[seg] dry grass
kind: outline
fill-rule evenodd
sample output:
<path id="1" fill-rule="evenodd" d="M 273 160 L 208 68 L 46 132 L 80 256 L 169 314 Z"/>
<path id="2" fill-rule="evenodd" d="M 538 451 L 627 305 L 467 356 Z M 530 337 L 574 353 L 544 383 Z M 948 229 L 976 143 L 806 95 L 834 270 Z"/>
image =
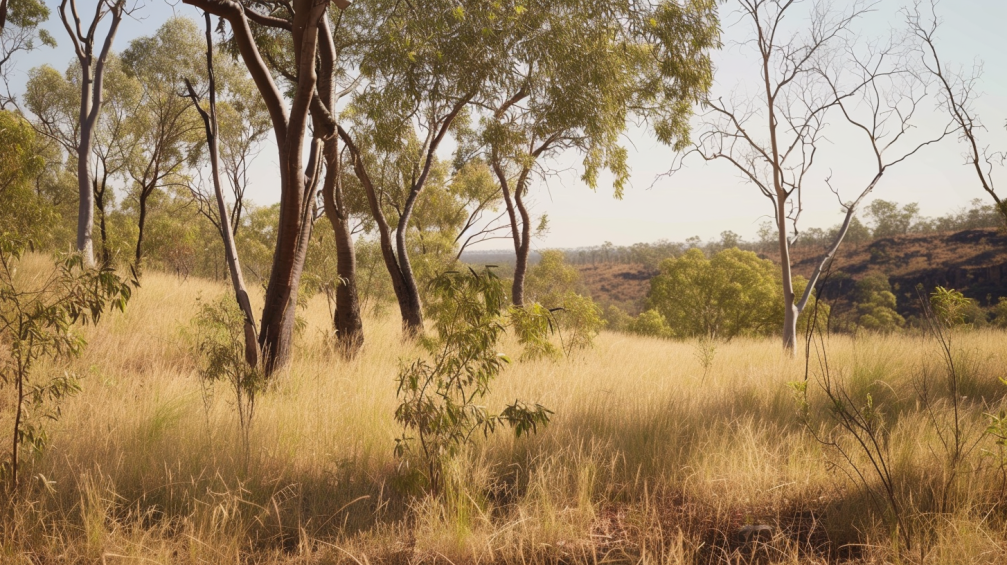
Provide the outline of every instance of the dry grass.
<path id="1" fill-rule="evenodd" d="M 392 418 L 395 402 L 394 379 L 401 360 L 417 353 L 399 340 L 398 325 L 391 317 L 367 320 L 367 345 L 357 360 L 346 363 L 327 349 L 328 310 L 324 298 L 315 298 L 301 314 L 308 324 L 298 339 L 296 362 L 257 403 L 249 470 L 244 472 L 235 416 L 223 386 L 205 402 L 184 337 L 199 296 L 208 301 L 226 290 L 221 284 L 150 273 L 124 315 L 111 316 L 90 335 L 90 347 L 77 365 L 84 391 L 65 405 L 62 419 L 52 427 L 52 445 L 30 471 L 27 494 L 4 517 L 0 550 L 1 563 L 347 563 L 408 562 L 479 563 L 824 563 L 849 559 L 858 562 L 1007 563 L 1003 479 L 992 456 L 997 446 L 987 437 L 969 457 L 947 512 L 934 510 L 935 487 L 946 470 L 935 433 L 918 405 L 920 376 L 940 368 L 935 344 L 919 337 L 831 338 L 831 364 L 855 394 L 870 392 L 889 426 L 893 468 L 914 527 L 912 549 L 898 549 L 885 513 L 849 475 L 847 462 L 815 440 L 801 424 L 789 382 L 803 379 L 805 361 L 784 356 L 775 341 L 741 340 L 719 345 L 708 372 L 699 364 L 696 345 L 604 333 L 594 349 L 565 360 L 515 363 L 496 381 L 493 404 L 519 398 L 540 402 L 556 412 L 551 426 L 531 439 L 515 440 L 503 433 L 481 444 L 451 468 L 451 485 L 444 501 L 407 495 L 396 471 L 392 440 L 400 433 Z M 1006 387 L 998 382 L 1007 365 L 1006 334 L 977 332 L 962 335 L 955 344 L 965 370 L 963 391 L 970 421 L 981 427 L 985 412 L 999 410 Z M 743 544 L 736 531 L 745 524 L 768 524 L 774 531 L 768 543 Z M 828 430 L 828 407 L 816 386 L 810 387 L 812 426 Z"/>

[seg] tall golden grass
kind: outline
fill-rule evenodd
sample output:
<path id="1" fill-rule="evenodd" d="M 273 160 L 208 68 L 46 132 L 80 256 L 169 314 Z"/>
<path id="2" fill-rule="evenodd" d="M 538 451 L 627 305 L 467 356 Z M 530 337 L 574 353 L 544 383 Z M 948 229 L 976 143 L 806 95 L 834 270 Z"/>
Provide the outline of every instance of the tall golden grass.
<path id="1" fill-rule="evenodd" d="M 329 309 L 323 297 L 314 297 L 299 313 L 306 323 L 298 336 L 294 362 L 257 401 L 247 470 L 227 387 L 202 390 L 186 335 L 200 299 L 209 302 L 228 290 L 222 284 L 149 273 L 124 314 L 111 315 L 88 333 L 89 347 L 75 365 L 84 391 L 65 403 L 61 420 L 51 425 L 52 445 L 28 470 L 26 492 L 5 511 L 0 556 L 1 563 L 329 563 L 430 562 L 456 563 L 819 563 L 832 562 L 1007 563 L 1003 470 L 993 438 L 983 437 L 965 461 L 949 507 L 936 509 L 937 490 L 948 470 L 937 436 L 920 398 L 920 382 L 942 368 L 937 343 L 923 336 L 829 337 L 830 367 L 854 395 L 870 393 L 888 425 L 892 469 L 913 528 L 911 548 L 900 543 L 884 504 L 871 502 L 876 479 L 855 450 L 852 463 L 819 442 L 802 422 L 790 383 L 805 378 L 805 360 L 784 355 L 776 340 L 740 340 L 717 344 L 709 367 L 703 368 L 700 344 L 601 333 L 594 348 L 565 359 L 517 362 L 518 345 L 509 341 L 502 348 L 516 360 L 494 384 L 491 406 L 518 398 L 539 402 L 555 411 L 552 423 L 533 437 L 516 439 L 504 432 L 482 441 L 450 465 L 448 487 L 442 499 L 412 493 L 401 477 L 394 454 L 395 377 L 402 362 L 420 353 L 402 340 L 393 314 L 366 320 L 367 344 L 357 359 L 347 362 L 329 349 Z M 977 433 L 1003 404 L 1007 333 L 971 332 L 956 335 L 953 345 L 962 370 L 965 419 Z M 829 430 L 828 406 L 812 374 L 809 395 L 812 430 Z M 745 543 L 738 529 L 764 523 L 772 528 L 766 543 Z M 947 408 L 946 396 L 931 405 L 938 414 Z M 854 465 L 864 471 L 868 487 L 856 479 Z"/>

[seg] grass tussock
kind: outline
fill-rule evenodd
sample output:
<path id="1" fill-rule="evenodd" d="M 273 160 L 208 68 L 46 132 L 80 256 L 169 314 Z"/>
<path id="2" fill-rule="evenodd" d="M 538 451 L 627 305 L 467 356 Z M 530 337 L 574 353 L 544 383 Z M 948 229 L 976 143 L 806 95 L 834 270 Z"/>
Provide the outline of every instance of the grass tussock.
<path id="1" fill-rule="evenodd" d="M 899 507 L 912 534 L 907 548 L 863 454 L 837 431 L 813 370 L 808 389 L 806 422 L 789 383 L 805 379 L 805 359 L 787 357 L 774 340 L 740 340 L 718 344 L 713 355 L 696 354 L 703 345 L 602 333 L 595 348 L 558 361 L 514 362 L 495 383 L 490 403 L 501 405 L 518 397 L 539 402 L 556 412 L 551 424 L 533 437 L 516 440 L 503 432 L 482 442 L 449 465 L 443 498 L 418 496 L 397 470 L 394 379 L 403 361 L 419 351 L 400 339 L 398 322 L 390 315 L 366 320 L 367 344 L 357 359 L 347 362 L 329 348 L 329 311 L 323 296 L 308 301 L 293 363 L 257 401 L 247 468 L 235 414 L 226 387 L 202 390 L 186 336 L 199 304 L 227 291 L 221 284 L 149 273 L 124 314 L 110 315 L 89 337 L 87 353 L 74 364 L 84 390 L 65 404 L 46 453 L 30 464 L 23 494 L 3 506 L 1 563 L 833 563 L 1007 563 L 1006 480 L 1001 448 L 983 430 L 1003 403 L 1007 335 L 990 331 L 956 334 L 953 345 L 961 373 L 962 427 L 976 443 L 956 469 L 949 468 L 939 433 L 951 406 L 940 385 L 941 351 L 931 339 L 909 336 L 829 337 L 829 367 L 851 398 L 871 396 Z M 848 456 L 815 438 L 835 437 Z M 517 360 L 517 343 L 504 344 Z M 751 526 L 770 526 L 751 535 Z"/>

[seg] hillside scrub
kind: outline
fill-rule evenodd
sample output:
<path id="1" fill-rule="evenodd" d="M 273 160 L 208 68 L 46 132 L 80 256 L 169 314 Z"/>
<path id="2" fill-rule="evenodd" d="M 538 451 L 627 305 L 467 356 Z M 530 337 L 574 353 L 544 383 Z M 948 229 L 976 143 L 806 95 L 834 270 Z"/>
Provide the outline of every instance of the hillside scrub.
<path id="1" fill-rule="evenodd" d="M 188 352 L 183 330 L 205 304 L 228 292 L 224 284 L 149 273 L 124 314 L 114 314 L 86 335 L 90 345 L 75 366 L 84 375 L 81 393 L 67 400 L 47 452 L 25 470 L 26 504 L 16 505 L 0 527 L 2 560 L 71 563 L 129 559 L 161 562 L 352 563 L 381 562 L 524 563 L 589 562 L 602 559 L 662 563 L 719 563 L 755 552 L 785 563 L 889 562 L 899 558 L 881 511 L 850 477 L 851 468 L 807 433 L 787 382 L 802 380 L 806 366 L 759 339 L 741 337 L 717 346 L 715 362 L 704 368 L 693 341 L 674 342 L 603 332 L 593 348 L 575 357 L 514 362 L 500 374 L 484 404 L 495 411 L 517 398 L 532 398 L 554 411 L 550 425 L 528 438 L 504 434 L 477 440 L 466 456 L 444 470 L 454 486 L 441 501 L 404 490 L 394 454 L 394 440 L 403 430 L 395 421 L 395 377 L 403 360 L 419 356 L 418 346 L 402 345 L 395 313 L 367 320 L 374 336 L 355 361 L 342 360 L 326 338 L 331 322 L 322 295 L 298 310 L 304 321 L 291 367 L 257 398 L 246 472 L 239 426 L 223 390 L 204 406 L 196 360 Z M 828 338 L 830 362 L 856 399 L 869 394 L 885 419 L 897 484 L 919 541 L 902 562 L 991 563 L 1005 560 L 1004 469 L 994 456 L 1002 447 L 986 435 L 963 467 L 968 471 L 947 512 L 936 515 L 931 479 L 942 474 L 935 434 L 917 404 L 919 376 L 942 361 L 934 343 L 929 339 L 892 335 L 860 340 L 842 336 Z M 981 427 L 1004 406 L 1002 331 L 962 332 L 956 339 L 966 420 Z M 745 525 L 770 525 L 773 537 L 763 548 L 742 544 L 736 533 Z M 812 385 L 807 410 L 815 429 L 830 429 L 824 396 Z M 506 336 L 499 349 L 516 355 L 521 346 Z"/>
<path id="2" fill-rule="evenodd" d="M 659 274 L 651 279 L 647 301 L 648 309 L 634 322 L 628 325 L 630 331 L 644 335 L 663 337 L 721 339 L 728 340 L 742 336 L 764 336 L 773 334 L 783 320 L 782 285 L 777 266 L 771 261 L 759 258 L 755 253 L 734 247 L 717 252 L 708 258 L 701 249 L 693 248 L 677 259 L 667 259 L 661 263 Z M 807 282 L 798 275 L 794 280 L 797 289 L 803 289 Z M 807 316 L 801 316 L 800 323 L 805 323 Z"/>

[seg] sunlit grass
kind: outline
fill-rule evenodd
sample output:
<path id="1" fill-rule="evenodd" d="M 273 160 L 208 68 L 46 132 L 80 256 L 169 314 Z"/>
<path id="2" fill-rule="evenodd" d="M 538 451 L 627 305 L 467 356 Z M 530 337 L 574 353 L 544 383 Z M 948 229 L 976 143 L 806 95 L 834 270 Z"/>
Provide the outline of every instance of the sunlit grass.
<path id="1" fill-rule="evenodd" d="M 541 403 L 555 412 L 551 425 L 534 437 L 517 440 L 503 432 L 481 443 L 450 467 L 451 481 L 443 502 L 411 495 L 396 469 L 395 378 L 401 363 L 419 351 L 401 340 L 394 313 L 366 320 L 366 348 L 350 363 L 328 349 L 330 314 L 323 296 L 309 300 L 294 362 L 257 401 L 247 473 L 227 388 L 201 389 L 186 334 L 199 304 L 228 291 L 223 284 L 149 273 L 124 315 L 112 315 L 89 334 L 89 348 L 76 365 L 84 391 L 66 403 L 46 455 L 31 468 L 27 501 L 16 505 L 5 527 L 0 562 L 154 562 L 158 563 L 317 562 L 370 563 L 395 560 L 462 562 L 597 562 L 605 559 L 652 563 L 734 562 L 753 552 L 774 563 L 822 562 L 845 555 L 876 563 L 894 559 L 894 541 L 882 508 L 873 505 L 843 459 L 817 442 L 801 423 L 790 382 L 804 379 L 805 359 L 785 356 L 776 340 L 739 340 L 718 344 L 708 371 L 703 370 L 697 345 L 603 332 L 594 348 L 557 361 L 514 362 L 495 383 L 489 404 L 500 406 L 517 398 Z M 944 471 L 936 438 L 918 404 L 920 375 L 941 370 L 935 343 L 915 336 L 833 337 L 828 342 L 830 364 L 852 393 L 871 391 L 890 425 L 893 464 L 920 523 L 916 548 L 902 559 L 930 563 L 1007 562 L 1000 492 L 1003 479 L 993 459 L 982 454 L 997 447 L 987 438 L 969 457 L 952 512 L 932 513 L 930 479 Z M 1007 355 L 1004 333 L 976 332 L 959 335 L 954 345 L 963 362 L 967 410 L 977 425 L 1000 406 Z M 737 544 L 736 529 L 749 523 L 774 527 L 773 543 L 759 549 Z M 827 406 L 812 376 L 809 397 L 813 426 L 827 425 Z M 518 344 L 508 340 L 502 348 L 517 360 Z"/>

